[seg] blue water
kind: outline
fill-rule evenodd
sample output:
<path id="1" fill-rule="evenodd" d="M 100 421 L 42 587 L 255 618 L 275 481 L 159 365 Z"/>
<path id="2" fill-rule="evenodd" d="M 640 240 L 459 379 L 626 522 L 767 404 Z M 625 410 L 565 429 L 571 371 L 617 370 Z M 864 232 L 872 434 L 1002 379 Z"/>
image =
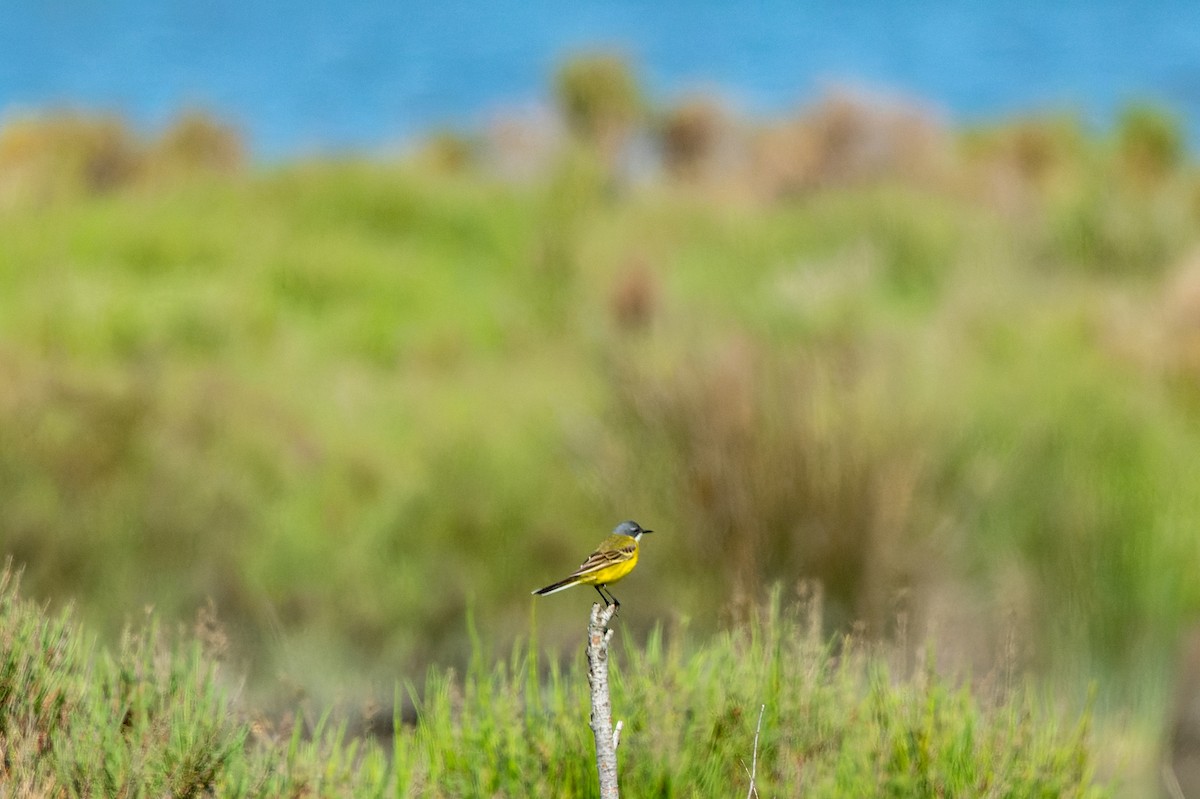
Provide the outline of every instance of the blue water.
<path id="1" fill-rule="evenodd" d="M 478 125 L 499 108 L 545 100 L 549 74 L 564 54 L 595 43 L 617 44 L 635 59 L 651 95 L 664 100 L 699 87 L 719 89 L 744 111 L 761 115 L 783 111 L 810 100 L 831 83 L 850 83 L 922 98 L 953 120 L 974 121 L 1020 112 L 1067 108 L 1101 128 L 1129 100 L 1153 100 L 1177 110 L 1195 143 L 1200 127 L 1200 1 L 1016 0 L 1009 2 L 766 0 L 739 3 L 611 0 L 556 4 L 514 0 L 432 2 L 233 0 L 0 0 L 0 115 L 53 105 L 116 110 L 149 130 L 162 125 L 181 108 L 201 106 L 239 123 L 259 157 L 274 158 L 320 150 L 385 146 L 435 125 Z"/>

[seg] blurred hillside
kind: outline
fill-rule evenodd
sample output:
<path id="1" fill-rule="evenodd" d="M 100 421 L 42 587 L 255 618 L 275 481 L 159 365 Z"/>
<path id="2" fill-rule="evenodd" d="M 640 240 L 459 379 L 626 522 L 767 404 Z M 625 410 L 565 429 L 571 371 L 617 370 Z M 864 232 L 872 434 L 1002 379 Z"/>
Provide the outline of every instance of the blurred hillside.
<path id="1" fill-rule="evenodd" d="M 586 593 L 533 602 L 528 592 L 572 568 L 615 522 L 632 517 L 655 529 L 639 571 L 620 587 L 625 624 L 642 631 L 666 618 L 709 629 L 735 622 L 774 585 L 819 584 L 831 632 L 861 622 L 878 636 L 932 633 L 961 665 L 984 666 L 1006 656 L 1054 674 L 1100 676 L 1114 693 L 1157 699 L 1180 632 L 1200 610 L 1200 493 L 1200 181 L 1175 120 L 1161 110 L 1133 106 L 1110 136 L 1090 135 L 1068 117 L 1020 119 L 982 130 L 949 130 L 919 105 L 844 91 L 782 120 L 738 120 L 711 96 L 652 108 L 622 61 L 584 56 L 557 75 L 557 120 L 510 118 L 485 131 L 438 133 L 403 158 L 314 161 L 265 170 L 246 166 L 236 131 L 196 114 L 150 141 L 113 119 L 63 115 L 7 121 L 0 142 L 0 542 L 26 570 L 25 587 L 115 631 L 145 604 L 188 619 L 210 599 L 258 681 L 327 694 L 390 693 L 394 677 L 466 658 L 469 626 L 500 645 L 536 627 L 551 646 L 575 641 Z"/>

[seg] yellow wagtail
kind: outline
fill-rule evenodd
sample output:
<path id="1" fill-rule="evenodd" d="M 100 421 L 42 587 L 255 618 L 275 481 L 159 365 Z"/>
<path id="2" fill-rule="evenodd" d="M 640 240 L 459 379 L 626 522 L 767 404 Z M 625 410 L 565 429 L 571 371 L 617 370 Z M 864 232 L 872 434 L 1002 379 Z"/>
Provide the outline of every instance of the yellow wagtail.
<path id="1" fill-rule="evenodd" d="M 635 521 L 623 521 L 614 530 L 581 565 L 577 570 L 564 579 L 532 592 L 536 595 L 548 595 L 578 585 L 593 585 L 607 605 L 612 604 L 619 607 L 620 603 L 611 592 L 605 593 L 607 585 L 617 582 L 631 572 L 637 564 L 639 555 L 639 543 L 641 535 L 654 531 L 643 528 Z"/>

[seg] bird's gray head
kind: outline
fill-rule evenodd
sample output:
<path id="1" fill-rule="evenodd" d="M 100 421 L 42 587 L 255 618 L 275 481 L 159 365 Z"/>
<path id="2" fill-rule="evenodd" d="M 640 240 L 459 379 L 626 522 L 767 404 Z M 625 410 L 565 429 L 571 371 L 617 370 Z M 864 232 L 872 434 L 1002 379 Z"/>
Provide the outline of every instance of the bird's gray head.
<path id="1" fill-rule="evenodd" d="M 632 537 L 636 540 L 639 540 L 642 534 L 654 532 L 651 530 L 642 528 L 637 522 L 630 520 L 619 523 L 614 529 L 614 533 Z"/>

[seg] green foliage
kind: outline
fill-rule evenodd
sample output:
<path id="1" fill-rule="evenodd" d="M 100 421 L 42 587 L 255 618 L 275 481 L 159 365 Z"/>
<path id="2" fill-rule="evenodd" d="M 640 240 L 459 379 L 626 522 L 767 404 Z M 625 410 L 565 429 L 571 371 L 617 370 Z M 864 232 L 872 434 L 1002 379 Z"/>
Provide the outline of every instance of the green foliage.
<path id="1" fill-rule="evenodd" d="M 930 669 L 903 680 L 889 674 L 880 657 L 848 639 L 835 651 L 821 643 L 815 619 L 803 626 L 794 609 L 780 614 L 777 603 L 742 629 L 690 652 L 682 634 L 668 636 L 656 629 L 641 648 L 628 635 L 615 651 L 613 699 L 616 716 L 626 722 L 619 751 L 622 788 L 633 794 L 666 796 L 723 795 L 746 783 L 760 705 L 764 706 L 755 783 L 761 795 L 870 796 L 1007 795 L 1103 796 L 1093 784 L 1087 715 L 1073 731 L 1061 732 L 1018 693 L 987 710 L 965 690 L 946 684 Z M 515 650 L 509 663 L 492 666 L 478 657 L 465 676 L 461 695 L 441 676 L 430 677 L 413 740 L 415 753 L 397 741 L 397 755 L 408 781 L 408 795 L 457 796 L 494 795 L 594 795 L 596 777 L 587 714 L 586 675 L 581 660 L 564 673 L 555 667 L 536 696 L 522 690 L 536 683 L 537 655 Z"/>
<path id="2" fill-rule="evenodd" d="M 113 642 L 130 609 L 153 603 L 167 619 L 187 618 L 211 596 L 249 670 L 256 699 L 296 682 L 319 699 L 388 695 L 392 674 L 468 660 L 461 616 L 474 605 L 489 641 L 510 641 L 522 634 L 530 590 L 573 566 L 617 519 L 634 517 L 660 530 L 620 595 L 642 609 L 627 622 L 640 634 L 675 612 L 711 632 L 774 581 L 824 583 L 831 632 L 865 620 L 871 632 L 887 635 L 901 594 L 916 612 L 962 594 L 981 608 L 980 647 L 1003 638 L 993 620 L 1014 610 L 1029 657 L 1071 683 L 1103 676 L 1102 697 L 1155 693 L 1178 631 L 1200 607 L 1193 485 L 1200 484 L 1194 365 L 1173 351 L 1195 339 L 1163 329 L 1162 312 L 1177 263 L 1195 242 L 1197 219 L 1182 164 L 1153 186 L 1122 185 L 1117 157 L 1065 123 L 999 133 L 996 146 L 967 153 L 963 183 L 940 189 L 899 180 L 835 184 L 771 204 L 691 197 L 657 185 L 615 194 L 593 152 L 568 151 L 543 182 L 515 185 L 490 180 L 484 167 L 448 172 L 440 164 L 314 163 L 249 174 L 138 184 L 138 189 L 4 206 L 0 229 L 0 528 L 35 597 L 77 601 L 79 612 Z M 579 595 L 545 602 L 542 639 L 552 651 L 572 639 Z M 972 193 L 976 167 L 1019 189 L 1012 207 Z"/>
<path id="3" fill-rule="evenodd" d="M 70 615 L 53 616 L 19 598 L 9 570 L 0 581 L 0 743 L 5 753 L 0 786 L 5 794 L 73 796 L 478 796 L 595 796 L 596 776 L 587 717 L 588 689 L 583 663 L 542 670 L 537 645 L 515 646 L 510 659 L 495 661 L 478 641 L 463 677 L 434 668 L 415 699 L 415 724 L 396 723 L 390 764 L 377 742 L 352 737 L 327 714 L 310 730 L 297 718 L 289 730 L 242 714 L 226 689 L 210 651 L 185 636 L 163 636 L 152 617 L 127 630 L 116 652 L 91 645 Z M 834 650 L 822 643 L 818 626 L 776 603 L 741 630 L 696 647 L 681 632 L 667 636 L 657 629 L 641 647 L 627 634 L 613 652 L 613 702 L 625 725 L 620 748 L 622 786 L 630 794 L 668 797 L 738 793 L 747 782 L 760 704 L 764 708 L 755 779 L 760 793 L 823 796 L 1098 796 L 1086 713 L 1073 730 L 1063 730 L 1022 691 L 983 703 L 940 679 L 930 667 L 905 680 L 889 675 L 880 656 L 849 640 Z"/>
<path id="4" fill-rule="evenodd" d="M 642 111 L 642 94 L 635 74 L 624 58 L 617 54 L 601 53 L 575 55 L 560 67 L 554 78 L 555 96 L 563 117 L 571 130 L 585 141 L 595 144 L 604 144 L 623 135 Z"/>
<path id="5" fill-rule="evenodd" d="M 1164 179 L 1181 165 L 1185 152 L 1184 135 L 1178 119 L 1167 110 L 1142 103 L 1126 108 L 1121 115 L 1117 131 L 1119 152 L 1122 164 L 1132 179 L 1144 184 L 1154 184 Z"/>
<path id="6" fill-rule="evenodd" d="M 1191 613 L 1195 597 L 1186 574 L 1176 565 L 1191 558 L 1192 541 L 1183 531 L 1200 510 L 1188 484 L 1196 477 L 1196 421 L 1130 380 L 1114 383 L 1113 364 L 1098 356 L 1085 330 L 1060 327 L 1061 298 L 1047 300 L 1056 310 L 1040 313 L 1042 330 L 1015 330 L 1010 323 L 999 323 L 1014 340 L 1054 341 L 1059 350 L 1053 383 L 1043 379 L 1049 364 L 1025 345 L 1011 345 L 1006 354 L 996 354 L 1007 366 L 962 377 L 974 384 L 966 401 L 975 412 L 946 467 L 972 476 L 955 487 L 965 527 L 978 537 L 976 572 L 996 574 L 995 561 L 1013 557 L 1027 565 L 1039 607 L 1058 607 L 1054 620 L 1041 625 L 1042 651 L 1048 660 L 1058 651 L 1058 664 L 1069 670 L 1080 667 L 1065 652 L 1089 653 L 1099 661 L 1130 673 L 1155 674 L 1154 639 L 1169 641 Z"/>
<path id="7" fill-rule="evenodd" d="M 377 749 L 343 742 L 317 728 L 308 742 L 300 738 L 301 725 L 290 743 L 271 741 L 252 732 L 255 726 L 237 713 L 218 675 L 217 664 L 197 641 L 163 634 L 152 617 L 126 630 L 116 651 L 96 647 L 69 614 L 52 615 L 20 598 L 12 571 L 6 568 L 0 580 L 0 739 L 5 755 L 0 784 L 6 795 L 107 796 L 296 796 L 314 790 L 341 789 L 344 794 L 382 779 L 385 765 Z"/>

